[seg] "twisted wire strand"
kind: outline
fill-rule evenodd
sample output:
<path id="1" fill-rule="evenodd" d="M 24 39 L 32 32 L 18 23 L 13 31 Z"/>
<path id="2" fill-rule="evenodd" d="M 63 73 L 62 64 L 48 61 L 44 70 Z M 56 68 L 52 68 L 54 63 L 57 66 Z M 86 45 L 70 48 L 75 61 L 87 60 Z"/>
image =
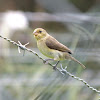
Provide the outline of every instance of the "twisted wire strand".
<path id="1" fill-rule="evenodd" d="M 91 86 L 84 80 L 71 74 L 71 73 L 66 70 L 66 72 L 67 74 L 75 79 L 80 81 L 84 83 L 87 87 L 96 92 L 100 94 L 100 91 L 96 89 Z"/>
<path id="2" fill-rule="evenodd" d="M 67 67 L 63 68 L 61 64 L 61 68 L 56 68 L 56 70 L 58 70 L 62 75 L 66 75 L 66 74 L 79 81 L 80 81 L 86 85 L 87 87 L 100 95 L 100 91 L 91 86 L 84 80 L 78 77 L 77 77 L 66 70 Z M 19 44 L 15 42 L 10 39 L 9 39 L 6 37 L 4 37 L 0 35 L 0 37 L 9 42 L 15 45 L 20 48 L 20 49 L 25 50 L 34 54 L 35 55 L 44 62 L 45 60 L 34 51 L 30 49 L 25 47 L 25 45 Z M 49 65 L 53 67 L 55 67 L 50 63 L 47 64 Z M 100 100 L 100 98 L 98 99 Z"/>

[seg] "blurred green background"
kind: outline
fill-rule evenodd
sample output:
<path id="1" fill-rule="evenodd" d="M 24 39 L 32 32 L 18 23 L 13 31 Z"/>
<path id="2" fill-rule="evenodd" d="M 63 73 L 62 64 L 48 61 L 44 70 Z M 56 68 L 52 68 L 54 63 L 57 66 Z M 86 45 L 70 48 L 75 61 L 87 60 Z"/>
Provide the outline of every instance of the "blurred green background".
<path id="1" fill-rule="evenodd" d="M 100 0 L 8 0 L 10 1 L 4 0 L 0 0 L 0 35 L 7 37 L 11 39 L 16 42 L 20 41 L 23 45 L 28 42 L 30 43 L 27 47 L 35 51 L 45 59 L 45 57 L 41 54 L 37 48 L 35 39 L 32 34 L 34 29 L 39 27 L 44 28 L 47 32 L 53 36 L 59 41 L 70 48 L 74 52 L 73 56 L 83 63 L 87 68 L 84 70 L 76 63 L 72 61 L 61 61 L 63 67 L 68 66 L 67 71 L 87 81 L 90 85 L 99 90 L 100 90 Z M 22 50 L 20 55 L 18 52 L 17 47 L 0 38 L 0 100 L 81 100 L 95 100 L 99 100 L 99 95 L 87 87 L 82 83 L 74 79 L 67 75 L 64 77 L 59 73 L 53 70 L 50 66 L 43 64 L 43 62 L 34 55 L 26 51 L 24 57 Z M 57 66 L 60 67 L 60 65 Z"/>

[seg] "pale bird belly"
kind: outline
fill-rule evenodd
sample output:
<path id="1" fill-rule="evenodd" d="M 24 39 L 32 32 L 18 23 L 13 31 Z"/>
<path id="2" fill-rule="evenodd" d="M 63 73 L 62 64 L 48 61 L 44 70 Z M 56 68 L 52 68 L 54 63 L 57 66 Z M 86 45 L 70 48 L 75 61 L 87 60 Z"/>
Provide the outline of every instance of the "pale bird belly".
<path id="1" fill-rule="evenodd" d="M 41 53 L 46 56 L 50 58 L 54 59 L 54 55 L 51 49 L 49 49 L 46 45 L 42 43 L 38 43 L 37 45 Z"/>

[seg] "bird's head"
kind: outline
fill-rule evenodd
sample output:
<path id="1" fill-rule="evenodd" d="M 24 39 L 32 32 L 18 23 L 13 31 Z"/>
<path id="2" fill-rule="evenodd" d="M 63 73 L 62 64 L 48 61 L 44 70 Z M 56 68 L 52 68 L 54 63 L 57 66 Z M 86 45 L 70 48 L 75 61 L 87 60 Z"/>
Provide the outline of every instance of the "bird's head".
<path id="1" fill-rule="evenodd" d="M 33 32 L 34 37 L 38 40 L 46 37 L 48 33 L 43 29 L 41 28 L 36 28 Z"/>

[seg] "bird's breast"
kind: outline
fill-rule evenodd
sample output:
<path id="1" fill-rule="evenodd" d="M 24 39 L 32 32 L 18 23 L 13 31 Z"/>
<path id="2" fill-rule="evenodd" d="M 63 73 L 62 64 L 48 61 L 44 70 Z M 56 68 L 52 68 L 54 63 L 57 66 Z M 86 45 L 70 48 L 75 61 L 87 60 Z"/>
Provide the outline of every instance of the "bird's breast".
<path id="1" fill-rule="evenodd" d="M 41 41 L 37 41 L 37 45 L 39 49 L 42 54 L 53 59 L 54 57 L 52 49 L 49 49 L 46 45 L 44 40 L 39 40 Z"/>

